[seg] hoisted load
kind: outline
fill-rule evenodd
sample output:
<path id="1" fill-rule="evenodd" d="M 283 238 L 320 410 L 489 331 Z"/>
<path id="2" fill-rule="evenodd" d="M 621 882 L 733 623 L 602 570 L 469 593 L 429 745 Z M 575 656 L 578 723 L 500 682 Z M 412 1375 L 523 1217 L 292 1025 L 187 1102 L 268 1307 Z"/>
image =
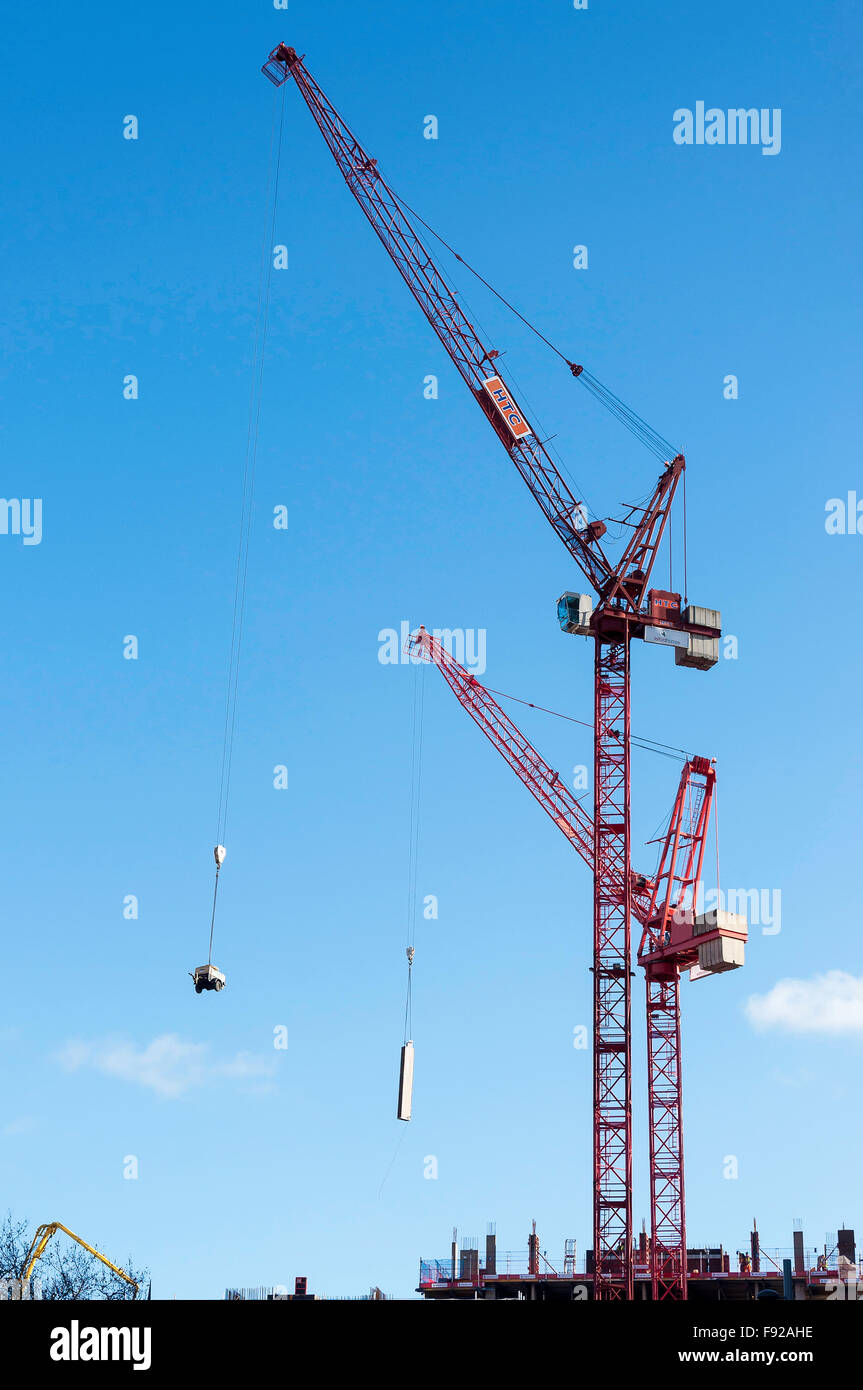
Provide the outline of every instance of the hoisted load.
<path id="1" fill-rule="evenodd" d="M 690 627 L 697 626 L 707 630 L 701 635 L 690 632 L 687 648 L 675 650 L 675 665 L 707 671 L 719 661 L 719 637 L 721 633 L 721 616 L 720 611 L 694 605 L 688 605 L 683 612 L 684 623 Z"/>
<path id="2" fill-rule="evenodd" d="M 409 1122 L 411 1118 L 412 1092 L 414 1065 L 414 1045 L 412 1040 L 408 1040 L 402 1045 L 401 1054 L 397 1118 Z"/>
<path id="3" fill-rule="evenodd" d="M 397 1118 L 409 1122 L 411 1117 L 414 1064 L 414 1042 L 406 1037 L 410 1015 L 411 987 L 411 974 L 415 950 L 413 946 L 407 946 L 406 953 L 408 964 L 408 988 L 405 1023 L 405 1040 L 401 1049 L 397 1112 Z"/>
<path id="4" fill-rule="evenodd" d="M 210 963 L 197 967 L 194 972 L 189 972 L 195 982 L 195 991 L 200 994 L 204 990 L 211 990 L 220 991 L 226 983 L 226 976 Z"/>
<path id="5" fill-rule="evenodd" d="M 205 990 L 222 991 L 226 982 L 226 976 L 212 964 L 212 945 L 220 869 L 226 857 L 226 848 L 218 843 L 214 849 L 214 858 L 216 866 L 214 892 L 211 919 L 208 962 L 198 967 L 192 972 L 188 972 L 193 979 L 196 993 L 200 994 Z"/>

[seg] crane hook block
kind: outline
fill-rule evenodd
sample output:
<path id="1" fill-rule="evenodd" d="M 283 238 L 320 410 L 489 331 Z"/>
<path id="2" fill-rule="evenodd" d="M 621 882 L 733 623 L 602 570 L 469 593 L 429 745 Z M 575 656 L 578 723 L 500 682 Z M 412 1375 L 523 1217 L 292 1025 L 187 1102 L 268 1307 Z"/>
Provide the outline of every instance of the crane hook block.
<path id="1" fill-rule="evenodd" d="M 217 845 L 214 849 L 214 856 L 217 869 L 220 868 L 226 856 L 226 851 L 225 847 L 221 845 Z"/>
<path id="2" fill-rule="evenodd" d="M 406 948 L 406 955 L 408 960 L 409 966 L 412 966 L 413 961 L 415 953 L 415 948 L 411 946 Z"/>

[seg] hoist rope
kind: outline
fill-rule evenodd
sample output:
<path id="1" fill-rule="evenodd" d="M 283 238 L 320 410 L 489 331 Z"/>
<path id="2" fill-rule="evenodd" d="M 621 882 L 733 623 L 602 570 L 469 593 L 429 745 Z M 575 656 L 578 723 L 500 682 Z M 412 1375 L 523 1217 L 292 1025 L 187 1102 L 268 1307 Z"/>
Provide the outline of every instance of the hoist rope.
<path id="1" fill-rule="evenodd" d="M 414 218 L 512 313 L 563 361 L 587 390 L 656 457 L 665 462 L 681 452 L 585 368 L 575 371 L 576 364 L 531 321 L 524 315 L 502 294 L 403 199 L 390 188 L 392 195 L 404 212 Z"/>
<path id="2" fill-rule="evenodd" d="M 715 832 L 716 866 L 717 900 L 717 909 L 719 909 L 721 902 L 720 859 L 719 836 L 718 807 L 718 788 L 714 782 L 713 795 L 714 822 Z"/>
<path id="3" fill-rule="evenodd" d="M 679 449 L 655 430 L 635 412 L 585 368 L 577 378 L 595 398 L 619 420 L 654 456 L 663 461 L 668 461 L 679 453 Z"/>
<path id="4" fill-rule="evenodd" d="M 404 1043 L 410 1039 L 412 1024 L 412 972 L 416 918 L 422 773 L 425 680 L 425 662 L 415 664 L 412 706 L 408 867 L 406 929 L 407 939 L 405 947 L 408 965 L 404 1023 Z"/>
<path id="5" fill-rule="evenodd" d="M 408 1132 L 408 1126 L 405 1126 L 402 1130 L 396 1145 L 394 1151 L 379 1188 L 378 1197 L 380 1198 L 385 1184 L 396 1161 L 402 1144 Z"/>
<path id="6" fill-rule="evenodd" d="M 688 759 L 693 755 L 685 749 L 663 743 L 659 741 L 632 734 L 630 738 L 633 745 L 644 751 L 656 752 L 664 756 L 676 758 L 679 754 Z M 485 688 L 489 693 L 564 720 L 575 723 L 589 729 L 593 729 L 594 724 L 548 708 L 487 686 Z"/>
<path id="7" fill-rule="evenodd" d="M 217 896 L 219 881 L 220 865 L 217 864 L 215 878 L 212 908 L 208 954 L 208 965 L 212 965 L 212 950 Z"/>
<path id="8" fill-rule="evenodd" d="M 404 1029 L 404 1035 L 403 1042 L 406 1043 L 411 1036 L 412 1024 L 412 962 L 409 962 L 408 969 L 407 988 L 405 1008 Z"/>
<path id="9" fill-rule="evenodd" d="M 684 585 L 683 606 L 686 607 L 688 603 L 688 562 L 687 539 L 687 508 L 686 485 L 686 473 L 684 469 L 683 475 L 682 486 L 683 518 L 683 555 Z"/>
<path id="10" fill-rule="evenodd" d="M 258 280 L 257 306 L 242 483 L 242 492 L 235 572 L 230 649 L 226 686 L 225 713 L 220 771 L 216 845 L 222 845 L 225 839 L 237 718 L 240 663 L 243 636 L 251 528 L 261 412 L 263 373 L 269 313 L 273 262 L 272 249 L 277 205 L 284 118 L 284 88 L 282 88 L 280 110 L 278 88 L 274 94 L 265 202 L 265 212 Z M 211 964 L 213 938 L 220 865 L 217 861 L 210 932 L 209 960 Z"/>
<path id="11" fill-rule="evenodd" d="M 653 875 L 654 880 L 658 873 L 662 853 L 663 843 L 666 837 L 671 820 L 673 811 L 669 810 L 661 820 L 654 831 L 644 845 L 656 844 L 656 851 Z"/>
<path id="12" fill-rule="evenodd" d="M 271 252 L 277 204 L 284 112 L 284 88 L 276 137 L 276 108 L 278 89 L 274 94 L 274 103 L 267 185 L 265 220 L 259 272 L 258 298 L 242 487 L 241 511 L 236 564 L 231 638 L 220 787 L 217 843 L 222 843 L 225 833 L 237 712 L 238 681 L 243 633 L 251 526 L 261 409 L 261 392 L 269 312 L 273 260 Z"/>

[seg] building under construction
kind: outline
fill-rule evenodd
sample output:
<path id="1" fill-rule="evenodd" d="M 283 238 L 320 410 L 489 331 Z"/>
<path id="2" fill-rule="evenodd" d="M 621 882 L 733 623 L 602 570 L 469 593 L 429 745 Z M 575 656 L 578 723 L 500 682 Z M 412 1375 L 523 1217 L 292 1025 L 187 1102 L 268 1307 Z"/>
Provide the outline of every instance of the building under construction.
<path id="1" fill-rule="evenodd" d="M 359 1295 L 333 1296 L 323 1295 L 309 1291 L 307 1276 L 296 1276 L 292 1293 L 284 1286 L 272 1286 L 230 1287 L 225 1290 L 224 1299 L 231 1302 L 249 1302 L 322 1301 L 335 1302 L 356 1301 L 389 1301 L 387 1296 L 378 1286 L 372 1286 L 368 1293 Z"/>
<path id="2" fill-rule="evenodd" d="M 791 1301 L 857 1300 L 856 1232 L 848 1227 L 827 1238 L 821 1251 L 805 1246 L 803 1229 L 795 1228 L 791 1249 L 768 1249 L 762 1246 L 755 1222 L 743 1250 L 730 1251 L 721 1246 L 687 1248 L 687 1297 L 698 1302 L 741 1302 L 759 1299 L 780 1299 Z M 454 1230 L 450 1255 L 442 1259 L 421 1259 L 417 1291 L 426 1299 L 561 1301 L 584 1301 L 594 1298 L 595 1252 L 588 1248 L 580 1265 L 575 1240 L 566 1240 L 562 1254 L 542 1250 L 534 1221 L 525 1250 L 500 1252 L 493 1227 L 486 1234 L 483 1256 L 476 1238 L 459 1239 Z M 652 1299 L 650 1236 L 643 1229 L 632 1254 L 636 1300 Z"/>

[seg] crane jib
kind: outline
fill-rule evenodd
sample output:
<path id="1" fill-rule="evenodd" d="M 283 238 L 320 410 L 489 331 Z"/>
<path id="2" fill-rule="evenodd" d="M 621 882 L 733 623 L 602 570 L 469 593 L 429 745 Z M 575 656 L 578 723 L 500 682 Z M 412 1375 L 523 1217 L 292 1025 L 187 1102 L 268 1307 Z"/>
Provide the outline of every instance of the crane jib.
<path id="1" fill-rule="evenodd" d="M 490 397 L 514 438 L 519 439 L 532 432 L 521 411 L 515 404 L 507 388 L 499 376 L 493 376 L 483 381 L 483 386 Z"/>

